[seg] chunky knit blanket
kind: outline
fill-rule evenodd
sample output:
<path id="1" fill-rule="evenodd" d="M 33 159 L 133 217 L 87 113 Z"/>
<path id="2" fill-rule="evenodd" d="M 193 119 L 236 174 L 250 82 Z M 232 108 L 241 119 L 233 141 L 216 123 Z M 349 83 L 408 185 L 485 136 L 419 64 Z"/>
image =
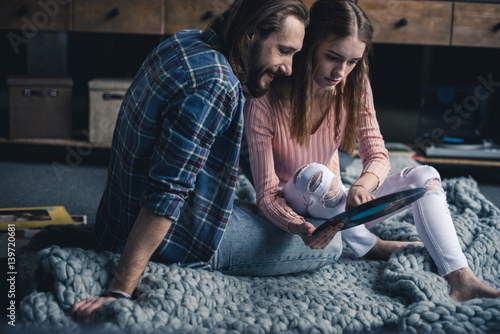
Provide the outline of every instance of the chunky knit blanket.
<path id="1" fill-rule="evenodd" d="M 53 228 L 39 233 L 32 243 L 49 246 L 35 252 L 34 247 L 18 258 L 19 266 L 18 279 L 24 296 L 17 309 L 16 331 L 62 333 L 247 333 L 375 333 L 379 332 L 430 333 L 500 333 L 500 299 L 475 299 L 462 303 L 455 302 L 448 297 L 449 288 L 445 279 L 437 275 L 435 266 L 426 250 L 420 246 L 409 246 L 395 252 L 387 262 L 354 257 L 347 247 L 337 263 L 312 272 L 276 277 L 234 277 L 212 272 L 150 262 L 138 286 L 138 297 L 135 301 L 117 300 L 106 304 L 93 325 L 82 325 L 72 320 L 68 313 L 74 303 L 89 296 L 98 296 L 106 286 L 112 269 L 117 264 L 118 255 L 109 253 L 97 253 L 91 249 L 91 231 L 79 228 L 64 231 Z M 461 245 L 476 276 L 490 285 L 500 288 L 500 211 L 479 192 L 476 182 L 470 178 L 454 178 L 443 181 Z M 419 240 L 410 209 L 406 209 L 375 227 L 375 232 L 382 238 L 394 240 Z M 353 182 L 361 167 L 355 163 L 344 170 L 345 183 Z M 243 190 L 249 185 L 243 176 L 240 180 L 240 196 L 252 199 L 252 194 Z M 71 243 L 80 247 L 68 247 Z"/>

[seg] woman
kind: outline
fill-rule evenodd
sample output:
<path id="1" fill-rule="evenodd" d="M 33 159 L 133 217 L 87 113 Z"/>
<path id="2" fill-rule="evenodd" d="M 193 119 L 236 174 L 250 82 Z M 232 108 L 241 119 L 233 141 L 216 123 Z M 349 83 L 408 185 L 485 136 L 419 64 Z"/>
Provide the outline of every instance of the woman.
<path id="1" fill-rule="evenodd" d="M 415 223 L 420 237 L 438 267 L 438 272 L 447 279 L 451 287 L 450 295 L 454 300 L 462 301 L 477 297 L 500 297 L 500 292 L 480 282 L 472 272 L 462 251 L 447 206 L 439 175 L 434 168 L 427 166 L 408 168 L 397 174 L 387 177 L 391 167 L 375 115 L 372 94 L 368 78 L 368 56 L 370 52 L 373 29 L 366 15 L 355 3 L 345 0 L 319 0 L 312 6 L 302 50 L 295 58 L 292 76 L 275 80 L 269 93 L 264 97 L 247 101 L 245 108 L 245 128 L 248 144 L 252 174 L 259 208 L 269 220 L 282 229 L 301 237 L 306 246 L 315 249 L 324 249 L 335 236 L 338 228 L 313 236 L 314 226 L 305 217 L 328 218 L 345 210 L 383 195 L 410 188 L 425 187 L 428 193 L 412 205 Z M 367 229 L 384 219 L 343 231 L 342 237 L 358 256 L 366 255 L 378 258 L 388 258 L 393 251 L 407 243 L 381 240 Z M 340 180 L 338 149 L 353 153 L 357 139 L 359 146 L 359 154 L 363 163 L 362 174 L 348 191 Z"/>

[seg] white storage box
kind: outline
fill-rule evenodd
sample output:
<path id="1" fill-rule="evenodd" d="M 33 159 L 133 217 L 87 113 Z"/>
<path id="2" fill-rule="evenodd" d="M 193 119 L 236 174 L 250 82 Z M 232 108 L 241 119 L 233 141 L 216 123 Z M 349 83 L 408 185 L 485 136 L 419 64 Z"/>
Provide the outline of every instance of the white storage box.
<path id="1" fill-rule="evenodd" d="M 96 78 L 88 82 L 89 90 L 89 141 L 98 144 L 111 144 L 116 121 L 119 110 L 124 96 L 132 81 L 130 78 Z"/>

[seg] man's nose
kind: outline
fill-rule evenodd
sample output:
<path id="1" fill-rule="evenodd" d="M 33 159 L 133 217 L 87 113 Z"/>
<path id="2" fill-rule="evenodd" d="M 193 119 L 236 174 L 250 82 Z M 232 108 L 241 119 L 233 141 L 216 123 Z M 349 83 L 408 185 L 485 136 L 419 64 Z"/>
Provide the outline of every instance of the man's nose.
<path id="1" fill-rule="evenodd" d="M 286 76 L 290 76 L 292 73 L 293 58 L 288 56 L 284 63 L 280 66 L 280 71 Z"/>

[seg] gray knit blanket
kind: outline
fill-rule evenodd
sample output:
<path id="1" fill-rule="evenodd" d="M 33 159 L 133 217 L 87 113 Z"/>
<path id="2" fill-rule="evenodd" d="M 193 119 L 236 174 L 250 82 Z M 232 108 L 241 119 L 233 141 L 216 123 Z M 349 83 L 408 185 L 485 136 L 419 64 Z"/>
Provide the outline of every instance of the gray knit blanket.
<path id="1" fill-rule="evenodd" d="M 420 246 L 407 246 L 395 252 L 388 261 L 377 261 L 364 258 L 355 258 L 347 246 L 338 262 L 315 271 L 276 277 L 235 277 L 212 272 L 150 262 L 147 267 L 138 286 L 138 298 L 133 301 L 120 299 L 104 305 L 95 322 L 90 325 L 79 324 L 71 319 L 69 312 L 74 303 L 89 296 L 98 296 L 106 286 L 112 269 L 117 265 L 118 255 L 109 253 L 96 253 L 87 242 L 92 239 L 90 230 L 80 229 L 61 231 L 53 228 L 41 234 L 34 242 L 46 246 L 36 252 L 33 247 L 18 258 L 18 278 L 24 297 L 18 305 L 15 331 L 62 333 L 267 333 L 375 333 L 379 332 L 426 333 L 500 333 L 500 299 L 474 299 L 460 304 L 449 298 L 449 288 L 445 279 L 437 275 L 435 266 L 425 248 Z M 500 211 L 480 193 L 476 182 L 470 178 L 455 178 L 442 180 L 462 247 L 474 273 L 488 284 L 500 289 Z M 374 230 L 381 238 L 391 240 L 419 240 L 413 221 L 411 210 L 407 209 L 376 226 Z M 354 163 L 343 171 L 346 183 L 354 181 L 361 167 Z M 247 191 L 248 182 L 242 176 L 239 187 L 239 196 L 251 200 L 254 195 Z M 415 164 L 407 159 L 395 163 Z M 394 172 L 399 169 L 392 160 Z M 82 246 L 75 249 L 68 244 Z"/>

